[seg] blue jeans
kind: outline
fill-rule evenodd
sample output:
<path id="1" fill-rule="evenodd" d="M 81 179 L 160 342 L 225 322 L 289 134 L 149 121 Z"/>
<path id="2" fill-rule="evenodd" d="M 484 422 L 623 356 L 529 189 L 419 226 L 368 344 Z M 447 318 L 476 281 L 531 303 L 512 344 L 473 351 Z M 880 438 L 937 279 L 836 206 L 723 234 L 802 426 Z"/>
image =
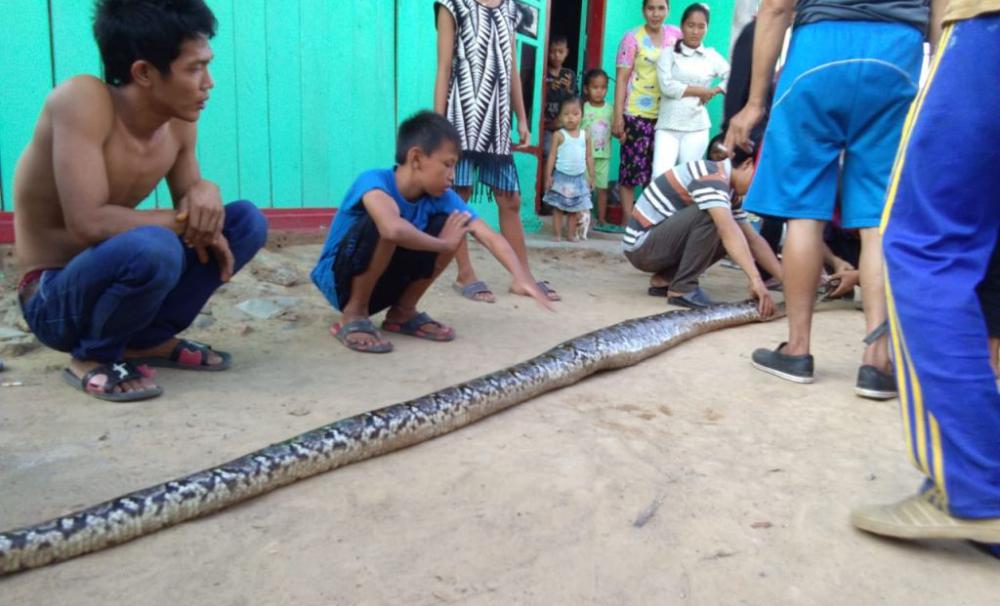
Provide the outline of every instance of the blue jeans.
<path id="1" fill-rule="evenodd" d="M 185 247 L 177 235 L 163 227 L 145 226 L 122 233 L 83 251 L 62 268 L 43 271 L 35 293 L 23 305 L 24 318 L 40 342 L 53 349 L 71 353 L 74 358 L 107 363 L 121 359 L 125 348 L 145 349 L 162 344 L 189 326 L 212 294 L 221 284 L 220 269 L 213 257 L 207 264 L 199 263 L 195 250 Z M 226 205 L 223 232 L 233 253 L 236 272 L 247 263 L 266 242 L 267 223 L 261 212 L 249 201 L 239 201 Z"/>

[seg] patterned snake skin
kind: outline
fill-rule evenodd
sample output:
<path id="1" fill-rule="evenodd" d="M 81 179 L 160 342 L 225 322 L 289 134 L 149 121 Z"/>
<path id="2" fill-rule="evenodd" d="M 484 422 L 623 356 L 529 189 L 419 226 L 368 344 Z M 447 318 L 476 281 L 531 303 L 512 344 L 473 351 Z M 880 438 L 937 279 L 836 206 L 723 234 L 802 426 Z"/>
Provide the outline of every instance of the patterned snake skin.
<path id="1" fill-rule="evenodd" d="M 575 383 L 595 372 L 629 366 L 687 340 L 713 330 L 748 323 L 759 319 L 754 302 L 720 305 L 702 310 L 668 312 L 615 324 L 565 342 L 532 359 L 421 397 L 343 419 L 204 471 L 138 491 L 35 525 L 0 533 L 0 575 L 54 563 L 119 544 L 184 521 L 203 516 L 309 476 L 401 449 L 452 431 L 547 392 Z"/>

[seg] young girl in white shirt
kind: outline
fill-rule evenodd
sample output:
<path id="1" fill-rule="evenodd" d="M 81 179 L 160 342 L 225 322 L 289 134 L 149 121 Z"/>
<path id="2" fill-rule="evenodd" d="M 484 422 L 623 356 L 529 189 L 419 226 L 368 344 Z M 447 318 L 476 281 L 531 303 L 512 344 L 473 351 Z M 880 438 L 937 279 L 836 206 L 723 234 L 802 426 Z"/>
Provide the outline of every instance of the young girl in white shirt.
<path id="1" fill-rule="evenodd" d="M 681 28 L 683 36 L 675 45 L 673 51 L 661 53 L 657 63 L 657 76 L 662 95 L 655 135 L 653 169 L 653 178 L 680 164 L 703 158 L 708 144 L 711 124 L 705 105 L 717 94 L 724 94 L 730 66 L 717 51 L 702 44 L 710 18 L 708 8 L 702 4 L 696 3 L 687 7 L 682 16 Z"/>
<path id="2" fill-rule="evenodd" d="M 563 214 L 567 215 L 567 235 L 570 241 L 577 241 L 577 227 L 583 213 L 589 213 L 592 207 L 591 197 L 594 181 L 593 148 L 585 130 L 581 128 L 583 102 L 579 97 L 562 100 L 560 107 L 559 120 L 563 128 L 555 132 L 546 166 L 546 193 L 542 199 L 553 207 L 553 225 L 555 240 L 560 241 Z"/>

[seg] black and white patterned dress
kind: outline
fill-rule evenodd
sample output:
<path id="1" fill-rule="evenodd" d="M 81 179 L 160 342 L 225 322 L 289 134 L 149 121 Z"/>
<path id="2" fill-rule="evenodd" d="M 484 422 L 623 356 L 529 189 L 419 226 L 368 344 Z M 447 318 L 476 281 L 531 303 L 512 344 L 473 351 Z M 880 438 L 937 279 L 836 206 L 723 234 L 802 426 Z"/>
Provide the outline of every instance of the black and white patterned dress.
<path id="1" fill-rule="evenodd" d="M 501 189 L 516 189 L 516 175 L 513 188 L 502 187 L 515 174 L 511 146 L 511 80 L 513 69 L 512 46 L 520 13 L 514 0 L 502 0 L 498 6 L 491 8 L 473 0 L 435 0 L 435 13 L 442 7 L 450 12 L 456 24 L 456 32 L 447 102 L 446 116 L 460 133 L 462 144 L 462 161 L 469 161 L 478 173 L 480 182 Z"/>

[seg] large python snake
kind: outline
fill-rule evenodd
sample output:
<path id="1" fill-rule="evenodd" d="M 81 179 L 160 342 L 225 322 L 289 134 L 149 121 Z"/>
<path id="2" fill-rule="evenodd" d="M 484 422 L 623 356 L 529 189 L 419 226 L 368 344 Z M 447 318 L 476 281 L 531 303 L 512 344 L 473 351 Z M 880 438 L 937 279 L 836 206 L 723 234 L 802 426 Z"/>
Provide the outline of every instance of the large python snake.
<path id="1" fill-rule="evenodd" d="M 0 575 L 62 561 L 140 537 L 160 529 L 216 511 L 306 477 L 403 448 L 442 435 L 544 393 L 570 385 L 598 371 L 626 367 L 706 332 L 759 320 L 756 304 L 749 301 L 689 311 L 674 311 L 626 321 L 571 339 L 529 360 L 421 397 L 352 416 L 266 447 L 219 466 L 135 492 L 42 523 L 0 533 Z"/>

